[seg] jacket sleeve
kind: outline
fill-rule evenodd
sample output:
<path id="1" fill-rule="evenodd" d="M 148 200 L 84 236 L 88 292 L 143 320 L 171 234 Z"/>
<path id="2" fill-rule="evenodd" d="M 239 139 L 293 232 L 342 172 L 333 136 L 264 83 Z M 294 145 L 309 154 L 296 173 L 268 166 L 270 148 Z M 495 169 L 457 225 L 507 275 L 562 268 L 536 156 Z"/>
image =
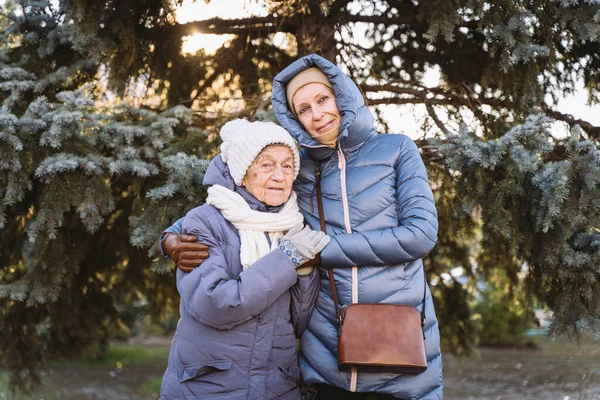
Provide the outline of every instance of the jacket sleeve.
<path id="1" fill-rule="evenodd" d="M 162 244 L 163 239 L 166 233 L 170 233 L 181 234 L 182 232 L 182 226 L 184 218 L 182 217 L 174 223 L 168 228 L 164 231 L 162 233 L 159 239 L 159 245 L 161 253 L 163 256 L 169 258 L 164 252 L 164 250 Z"/>
<path id="2" fill-rule="evenodd" d="M 421 258 L 428 254 L 436 244 L 438 227 L 437 213 L 424 164 L 413 140 L 406 138 L 402 145 L 403 151 L 396 166 L 396 196 L 398 215 L 398 226 L 389 228 L 332 236 L 330 242 L 321 253 L 321 262 L 324 267 L 376 266 L 393 265 L 413 261 Z"/>
<path id="3" fill-rule="evenodd" d="M 291 321 L 297 338 L 300 338 L 303 333 L 307 328 L 310 317 L 315 306 L 320 287 L 320 282 L 318 268 L 314 268 L 310 274 L 298 276 L 298 282 L 290 289 L 291 299 Z"/>
<path id="4" fill-rule="evenodd" d="M 293 264 L 283 251 L 276 249 L 260 259 L 234 278 L 228 274 L 230 270 L 223 246 L 215 237 L 210 225 L 217 226 L 221 221 L 208 222 L 210 218 L 194 209 L 186 215 L 183 225 L 183 233 L 197 235 L 199 241 L 209 246 L 209 258 L 203 263 L 202 268 L 197 268 L 187 274 L 179 270 L 177 272 L 177 285 L 185 310 L 193 317 L 203 324 L 222 330 L 230 329 L 260 313 L 272 304 L 275 300 L 296 283 L 297 275 Z"/>

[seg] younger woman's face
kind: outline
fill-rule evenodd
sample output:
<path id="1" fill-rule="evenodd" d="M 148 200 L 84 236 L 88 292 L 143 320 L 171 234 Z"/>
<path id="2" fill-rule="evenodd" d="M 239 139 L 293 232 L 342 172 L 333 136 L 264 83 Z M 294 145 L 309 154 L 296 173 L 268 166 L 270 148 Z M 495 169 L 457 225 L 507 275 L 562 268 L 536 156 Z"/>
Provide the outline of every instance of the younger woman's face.
<path id="1" fill-rule="evenodd" d="M 327 143 L 338 136 L 341 123 L 341 117 L 335 100 L 335 96 L 332 90 L 323 84 L 317 83 L 310 83 L 299 89 L 294 95 L 292 99 L 292 103 L 298 119 L 308 133 L 315 139 L 321 143 Z"/>

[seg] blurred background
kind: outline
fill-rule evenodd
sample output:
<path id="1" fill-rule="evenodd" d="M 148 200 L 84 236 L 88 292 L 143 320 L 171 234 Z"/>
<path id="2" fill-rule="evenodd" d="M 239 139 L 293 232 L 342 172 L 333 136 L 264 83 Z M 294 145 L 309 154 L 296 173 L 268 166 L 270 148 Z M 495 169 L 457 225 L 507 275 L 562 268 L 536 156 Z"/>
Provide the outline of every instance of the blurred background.
<path id="1" fill-rule="evenodd" d="M 444 358 L 445 395 L 447 399 L 600 399 L 600 234 L 600 5 L 597 1 L 353 0 L 212 0 L 0 1 L 0 399 L 156 399 L 172 336 L 179 316 L 173 264 L 159 254 L 159 233 L 206 198 L 200 183 L 209 160 L 218 152 L 220 127 L 231 118 L 276 121 L 269 102 L 272 77 L 299 56 L 316 52 L 340 66 L 360 86 L 381 134 L 405 133 L 416 141 L 426 164 L 440 217 L 438 246 L 424 260 L 440 323 Z"/>

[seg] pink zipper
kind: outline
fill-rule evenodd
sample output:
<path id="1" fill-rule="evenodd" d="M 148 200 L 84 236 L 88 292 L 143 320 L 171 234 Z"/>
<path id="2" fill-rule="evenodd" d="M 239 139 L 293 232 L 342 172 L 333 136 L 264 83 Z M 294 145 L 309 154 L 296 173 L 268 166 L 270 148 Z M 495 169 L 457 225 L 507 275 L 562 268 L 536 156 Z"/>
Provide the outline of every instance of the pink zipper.
<path id="1" fill-rule="evenodd" d="M 340 170 L 341 191 L 344 217 L 344 222 L 347 233 L 352 233 L 351 225 L 349 215 L 349 207 L 347 195 L 346 180 L 346 163 L 344 155 L 340 147 L 338 149 L 339 161 L 338 166 Z M 358 303 L 358 271 L 357 266 L 352 266 L 352 303 Z M 351 368 L 350 385 L 350 392 L 355 392 L 357 385 L 357 373 L 356 368 Z"/>

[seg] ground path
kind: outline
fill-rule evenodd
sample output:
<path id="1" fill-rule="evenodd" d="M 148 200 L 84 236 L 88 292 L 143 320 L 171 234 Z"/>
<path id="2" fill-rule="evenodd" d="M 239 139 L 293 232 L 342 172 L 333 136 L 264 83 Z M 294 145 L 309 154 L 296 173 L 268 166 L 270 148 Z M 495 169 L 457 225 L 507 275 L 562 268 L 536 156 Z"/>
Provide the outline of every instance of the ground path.
<path id="1" fill-rule="evenodd" d="M 479 349 L 476 358 L 457 358 L 450 355 L 444 355 L 444 383 L 446 400 L 505 400 L 535 399 L 552 400 L 600 400 L 600 342 L 585 341 L 579 346 L 573 343 L 552 343 L 544 339 L 540 345 L 540 350 Z M 166 363 L 166 353 L 170 344 L 170 337 L 147 336 L 134 338 L 130 344 L 141 347 L 160 348 L 163 356 L 150 362 L 130 363 L 126 360 L 108 365 L 80 364 L 71 366 L 64 364 L 43 370 L 45 389 L 43 394 L 30 398 L 10 396 L 0 387 L 0 400 L 116 400 L 149 400 L 158 398 L 157 389 L 139 390 L 152 381 L 154 389 L 162 376 Z"/>

